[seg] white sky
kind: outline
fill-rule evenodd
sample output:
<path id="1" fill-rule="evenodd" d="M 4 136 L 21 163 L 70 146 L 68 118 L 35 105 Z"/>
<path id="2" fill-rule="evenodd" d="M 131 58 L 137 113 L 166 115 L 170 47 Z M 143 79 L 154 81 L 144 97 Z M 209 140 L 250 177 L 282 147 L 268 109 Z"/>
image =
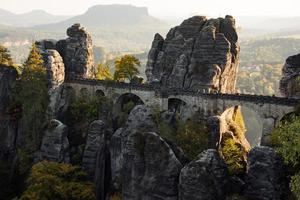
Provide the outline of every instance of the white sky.
<path id="1" fill-rule="evenodd" d="M 147 6 L 151 15 L 158 16 L 176 16 L 181 17 L 185 15 L 198 14 L 208 15 L 216 17 L 228 14 L 236 16 L 287 16 L 291 17 L 296 16 L 300 16 L 300 0 L 0 0 L 0 7 L 16 13 L 22 13 L 37 9 L 41 9 L 53 14 L 72 15 L 81 14 L 85 12 L 90 6 L 100 4 L 129 4 L 139 6 Z"/>

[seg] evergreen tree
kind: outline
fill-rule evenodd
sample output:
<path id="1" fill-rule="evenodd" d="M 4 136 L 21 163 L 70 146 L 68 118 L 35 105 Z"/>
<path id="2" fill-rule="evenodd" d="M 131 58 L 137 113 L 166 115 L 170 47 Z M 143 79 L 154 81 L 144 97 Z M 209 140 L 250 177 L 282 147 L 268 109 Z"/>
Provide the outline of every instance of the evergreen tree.
<path id="1" fill-rule="evenodd" d="M 132 80 L 134 76 L 138 75 L 139 73 L 138 67 L 142 66 L 141 65 L 140 61 L 135 57 L 131 55 L 125 55 L 115 60 L 115 68 L 114 79 L 120 81 L 125 81 L 126 79 L 130 81 Z"/>
<path id="2" fill-rule="evenodd" d="M 26 150 L 35 150 L 38 146 L 41 139 L 42 129 L 46 119 L 46 112 L 49 100 L 48 94 L 46 70 L 43 64 L 42 57 L 34 43 L 33 44 L 27 60 L 25 62 L 23 66 L 23 72 L 19 81 L 15 89 L 15 94 L 18 104 L 22 105 L 22 129 L 26 136 Z"/>
<path id="3" fill-rule="evenodd" d="M 9 50 L 5 47 L 1 45 L 0 46 L 0 65 L 12 66 L 13 64 L 13 63 Z"/>

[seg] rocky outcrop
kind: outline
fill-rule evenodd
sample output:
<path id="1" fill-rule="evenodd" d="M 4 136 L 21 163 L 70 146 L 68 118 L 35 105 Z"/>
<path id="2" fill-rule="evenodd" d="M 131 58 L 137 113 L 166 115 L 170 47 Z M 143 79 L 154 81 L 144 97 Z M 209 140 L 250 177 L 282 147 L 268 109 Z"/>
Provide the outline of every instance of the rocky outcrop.
<path id="1" fill-rule="evenodd" d="M 150 51 L 148 57 L 148 62 L 146 68 L 146 73 L 149 83 L 159 82 L 162 86 L 187 89 L 215 91 L 230 93 L 235 92 L 236 73 L 239 63 L 239 46 L 237 33 L 235 27 L 235 21 L 233 17 L 227 15 L 225 18 L 209 19 L 205 17 L 196 16 L 186 20 L 180 25 L 170 30 L 165 39 L 160 35 L 156 34 Z"/>
<path id="2" fill-rule="evenodd" d="M 63 86 L 62 85 L 65 79 L 65 67 L 63 61 L 63 60 L 60 55 L 56 50 L 50 49 L 45 49 L 42 54 L 45 66 L 47 70 L 48 85 L 49 91 L 48 91 L 50 99 L 48 113 L 48 117 L 51 118 L 57 118 L 60 109 L 59 106 L 62 97 L 61 95 L 63 91 Z M 47 45 L 46 41 L 44 45 Z M 48 44 L 48 45 L 48 46 L 52 46 Z"/>
<path id="3" fill-rule="evenodd" d="M 287 188 L 287 183 L 285 179 L 285 175 L 284 170 L 282 159 L 278 156 L 272 148 L 268 147 L 260 146 L 262 147 L 256 147 L 251 150 L 249 154 L 248 161 L 247 172 L 245 180 L 246 184 L 245 192 L 245 196 L 250 200 L 277 200 L 286 199 L 285 193 Z"/>
<path id="4" fill-rule="evenodd" d="M 62 162 L 69 163 L 70 159 L 69 154 L 69 144 L 67 136 L 67 130 L 68 132 L 67 126 L 60 122 L 60 121 L 54 119 L 52 120 L 51 120 L 47 126 L 47 128 L 44 133 L 40 150 L 40 158 L 36 158 L 39 160 L 47 160 L 57 162 Z"/>
<path id="5" fill-rule="evenodd" d="M 9 67 L 0 65 L 0 154 L 4 151 L 9 151 L 12 149 L 14 149 L 17 141 L 18 130 L 16 128 L 18 123 L 17 119 L 12 119 L 12 115 L 14 111 L 8 109 L 9 105 L 12 101 L 12 92 L 13 86 L 15 83 L 17 76 L 17 72 L 13 67 Z"/>
<path id="6" fill-rule="evenodd" d="M 13 84 L 14 84 L 17 77 L 17 71 L 13 67 L 9 67 L 1 65 L 0 66 L 0 113 L 4 113 L 3 112 L 7 107 L 7 106 L 11 99 L 12 91 Z"/>
<path id="7" fill-rule="evenodd" d="M 280 84 L 279 88 L 281 93 L 284 97 L 291 97 L 300 98 L 300 54 L 292 56 L 288 58 L 287 59 L 285 65 L 283 66 L 282 73 L 282 79 L 280 80 Z"/>
<path id="8" fill-rule="evenodd" d="M 135 200 L 146 199 L 150 200 L 163 199 L 177 199 L 178 193 L 178 179 L 180 171 L 183 166 L 172 149 L 172 147 L 157 134 L 156 135 L 157 129 L 156 125 L 153 121 L 151 108 L 144 105 L 137 105 L 131 112 L 126 123 L 125 127 L 116 131 L 111 140 L 110 146 L 111 158 L 112 180 L 113 190 L 122 192 L 122 199 L 129 200 Z M 178 151 L 177 155 L 181 155 Z"/>
<path id="9" fill-rule="evenodd" d="M 125 149 L 123 165 L 123 195 L 123 200 L 138 200 L 142 199 L 155 200 L 159 199 L 172 200 L 177 200 L 178 192 L 177 187 L 179 174 L 182 166 L 169 146 L 164 140 L 155 133 L 151 132 L 133 131 L 128 137 L 125 145 Z"/>
<path id="10" fill-rule="evenodd" d="M 44 56 L 44 61 L 50 65 L 48 66 L 56 66 L 60 65 L 62 70 L 61 59 L 63 59 L 63 63 L 65 67 L 65 76 L 68 77 L 91 78 L 94 76 L 95 72 L 94 59 L 93 52 L 93 48 L 91 36 L 84 27 L 79 24 L 75 24 L 67 29 L 67 35 L 70 36 L 66 39 L 58 41 L 52 40 L 44 40 L 36 42 L 41 51 Z M 58 54 L 52 50 L 57 50 L 61 58 L 59 58 Z M 56 71 L 61 75 L 60 70 Z M 51 70 L 50 72 L 49 78 L 51 78 Z M 51 50 L 49 53 L 47 50 Z M 47 58 L 50 56 L 51 58 Z"/>
<path id="11" fill-rule="evenodd" d="M 96 190 L 96 194 L 97 200 L 105 200 L 109 189 L 111 176 L 110 175 L 110 158 L 108 146 L 109 144 L 110 138 L 112 134 L 104 122 L 100 120 L 92 122 L 89 129 L 89 135 L 88 133 L 86 145 L 83 156 L 83 161 L 82 165 L 83 167 L 90 177 L 94 179 Z"/>
<path id="12" fill-rule="evenodd" d="M 95 71 L 94 67 L 93 48 L 91 36 L 84 27 L 79 24 L 75 24 L 66 30 L 69 37 L 68 39 L 59 41 L 56 45 L 56 48 L 62 56 L 65 64 L 66 72 L 66 77 L 79 77 L 90 78 L 94 76 Z"/>
<path id="13" fill-rule="evenodd" d="M 226 195 L 229 190 L 228 185 L 229 187 L 230 179 L 228 170 L 224 162 L 220 157 L 217 151 L 212 149 L 210 149 L 203 152 L 193 161 L 185 166 L 181 171 L 179 181 L 179 200 L 218 200 L 225 199 Z"/>

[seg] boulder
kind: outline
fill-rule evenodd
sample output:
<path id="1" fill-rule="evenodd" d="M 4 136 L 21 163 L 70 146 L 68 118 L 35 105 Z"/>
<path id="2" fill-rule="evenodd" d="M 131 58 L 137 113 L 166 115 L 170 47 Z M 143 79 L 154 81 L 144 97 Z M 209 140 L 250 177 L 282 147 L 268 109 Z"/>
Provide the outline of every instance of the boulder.
<path id="1" fill-rule="evenodd" d="M 282 72 L 282 79 L 280 80 L 280 84 L 279 88 L 281 93 L 284 97 L 289 97 L 300 98 L 300 54 L 296 55 L 288 57 L 283 67 Z"/>
<path id="2" fill-rule="evenodd" d="M 43 136 L 42 142 L 40 150 L 40 156 L 39 160 L 47 160 L 55 162 L 62 162 L 69 163 L 70 159 L 69 154 L 69 142 L 67 137 L 68 133 L 68 131 L 67 126 L 60 122 L 60 121 L 53 119 L 48 124 Z"/>
<path id="3" fill-rule="evenodd" d="M 176 157 L 174 153 L 166 142 L 159 136 L 156 133 L 152 132 L 132 131 L 128 137 L 125 146 L 125 152 L 123 156 L 123 166 L 122 199 L 127 200 L 139 200 L 143 199 L 152 200 L 157 200 L 161 199 L 168 200 L 177 200 L 178 196 L 178 191 L 177 187 L 178 183 L 178 178 L 182 165 Z"/>
<path id="4" fill-rule="evenodd" d="M 193 161 L 185 166 L 181 171 L 179 181 L 179 200 L 224 200 L 229 190 L 230 178 L 228 170 L 225 163 L 220 157 L 217 151 L 218 150 L 210 149 L 199 154 L 197 158 Z"/>
<path id="5" fill-rule="evenodd" d="M 256 147 L 251 150 L 248 157 L 247 173 L 245 179 L 246 184 L 244 193 L 248 200 L 279 200 L 286 199 L 286 193 L 288 186 L 287 182 L 285 179 L 285 173 L 282 159 L 276 153 L 272 148 L 263 146 L 259 146 L 261 147 Z"/>
<path id="6" fill-rule="evenodd" d="M 67 29 L 67 34 L 69 38 L 60 41 L 55 45 L 60 54 L 63 58 L 66 70 L 66 76 L 69 77 L 92 78 L 95 74 L 95 70 L 93 52 L 93 48 L 91 36 L 84 27 L 79 24 L 75 24 Z"/>
<path id="7" fill-rule="evenodd" d="M 196 16 L 186 20 L 180 25 L 175 27 L 170 30 L 165 39 L 160 35 L 156 34 L 150 51 L 148 56 L 148 60 L 146 68 L 146 74 L 149 83 L 159 83 L 163 86 L 174 88 L 181 88 L 186 89 L 214 91 L 230 93 L 235 93 L 236 74 L 239 63 L 239 54 L 240 50 L 238 42 L 238 38 L 235 26 L 235 19 L 229 15 L 224 18 L 210 19 L 200 16 Z"/>

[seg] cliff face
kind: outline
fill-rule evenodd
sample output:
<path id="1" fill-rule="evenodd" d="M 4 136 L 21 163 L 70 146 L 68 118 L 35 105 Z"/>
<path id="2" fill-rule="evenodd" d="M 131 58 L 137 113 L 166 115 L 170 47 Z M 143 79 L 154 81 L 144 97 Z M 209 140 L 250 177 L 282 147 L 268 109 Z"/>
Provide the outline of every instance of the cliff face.
<path id="1" fill-rule="evenodd" d="M 156 34 L 148 57 L 148 62 L 146 68 L 146 73 L 149 83 L 159 82 L 162 86 L 178 88 L 216 91 L 230 93 L 235 92 L 236 73 L 239 63 L 239 54 L 240 50 L 238 42 L 238 38 L 235 26 L 235 19 L 229 15 L 224 18 L 212 19 L 208 19 L 205 17 L 196 16 L 186 20 L 180 25 L 171 29 L 164 40 L 161 35 Z"/>
<path id="2" fill-rule="evenodd" d="M 281 94 L 285 97 L 291 97 L 300 98 L 300 78 L 299 80 L 300 72 L 300 54 L 292 56 L 288 57 L 285 64 L 283 67 L 282 72 L 282 78 L 280 81 L 280 90 Z"/>

